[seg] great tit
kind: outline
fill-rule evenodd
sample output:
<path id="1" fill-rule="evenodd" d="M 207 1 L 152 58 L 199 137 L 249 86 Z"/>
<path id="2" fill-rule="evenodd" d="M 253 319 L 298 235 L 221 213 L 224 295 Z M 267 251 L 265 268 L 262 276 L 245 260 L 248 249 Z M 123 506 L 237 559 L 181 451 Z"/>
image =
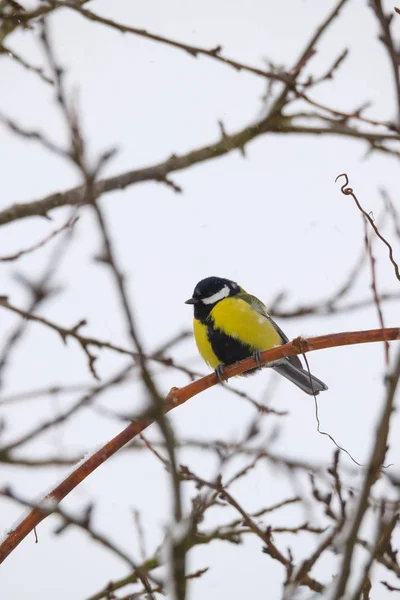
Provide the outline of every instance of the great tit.
<path id="1" fill-rule="evenodd" d="M 269 315 L 265 306 L 257 297 L 249 294 L 234 281 L 217 277 L 208 277 L 197 284 L 191 298 L 185 302 L 194 306 L 194 319 L 193 323 L 195 340 L 201 356 L 210 367 L 214 369 L 219 380 L 224 367 L 250 356 L 254 357 L 256 361 L 260 362 L 260 353 L 288 342 L 288 338 Z M 298 355 L 276 361 L 271 365 L 273 369 L 292 382 L 307 394 L 313 395 L 328 389 L 324 383 L 304 369 Z M 254 373 L 258 369 L 252 369 L 243 375 Z"/>

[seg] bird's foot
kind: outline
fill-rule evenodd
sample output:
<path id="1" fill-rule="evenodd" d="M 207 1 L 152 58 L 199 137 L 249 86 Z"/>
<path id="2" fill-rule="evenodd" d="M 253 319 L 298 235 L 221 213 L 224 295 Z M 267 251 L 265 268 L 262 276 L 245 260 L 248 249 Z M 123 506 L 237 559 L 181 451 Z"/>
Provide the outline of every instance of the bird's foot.
<path id="1" fill-rule="evenodd" d="M 260 369 L 263 367 L 261 360 L 261 354 L 260 350 L 255 350 L 252 355 L 252 357 L 255 361 Z"/>
<path id="2" fill-rule="evenodd" d="M 215 375 L 218 379 L 219 381 L 222 385 L 224 384 L 224 380 L 222 379 L 222 375 L 224 371 L 224 366 L 223 364 L 219 364 L 215 369 Z"/>

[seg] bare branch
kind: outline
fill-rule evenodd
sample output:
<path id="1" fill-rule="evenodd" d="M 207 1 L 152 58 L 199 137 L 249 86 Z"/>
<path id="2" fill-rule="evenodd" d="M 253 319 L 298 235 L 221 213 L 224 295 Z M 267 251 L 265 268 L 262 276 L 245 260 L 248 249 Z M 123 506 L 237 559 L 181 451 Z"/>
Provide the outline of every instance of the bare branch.
<path id="1" fill-rule="evenodd" d="M 27 70 L 32 72 L 39 76 L 44 82 L 53 85 L 54 81 L 45 74 L 43 69 L 39 67 L 36 67 L 32 65 L 14 51 L 3 44 L 4 45 L 0 45 L 0 54 L 3 54 L 13 59 L 17 63 Z"/>
<path id="2" fill-rule="evenodd" d="M 77 216 L 71 218 L 65 223 L 60 227 L 56 229 L 47 236 L 40 241 L 33 245 L 28 248 L 19 251 L 11 255 L 0 257 L 0 262 L 9 262 L 14 261 L 18 259 L 22 256 L 26 255 L 42 247 L 64 230 L 71 228 L 75 225 L 78 220 Z"/>

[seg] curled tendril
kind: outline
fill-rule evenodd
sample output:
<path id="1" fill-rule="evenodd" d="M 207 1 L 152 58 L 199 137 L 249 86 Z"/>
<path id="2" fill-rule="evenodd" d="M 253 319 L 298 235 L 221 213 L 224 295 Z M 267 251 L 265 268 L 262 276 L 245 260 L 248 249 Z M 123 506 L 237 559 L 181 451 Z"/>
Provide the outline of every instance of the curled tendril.
<path id="1" fill-rule="evenodd" d="M 345 195 L 352 195 L 353 193 L 353 188 L 349 187 L 347 187 L 349 183 L 349 179 L 347 174 L 345 173 L 341 173 L 343 174 L 339 174 L 335 179 L 335 183 L 337 182 L 340 177 L 345 177 L 345 181 L 343 185 L 341 187 L 341 192 Z"/>
<path id="2" fill-rule="evenodd" d="M 372 228 L 379 239 L 384 243 L 388 250 L 390 260 L 393 266 L 397 280 L 400 281 L 400 268 L 394 257 L 393 249 L 391 245 L 383 236 L 378 229 L 374 221 L 373 212 L 368 213 L 361 205 L 356 195 L 351 187 L 347 187 L 349 182 L 348 176 L 345 172 L 336 176 L 335 183 L 341 177 L 345 177 L 345 181 L 341 188 L 341 192 L 345 195 L 350 195 L 353 199 L 359 210 L 369 222 Z"/>

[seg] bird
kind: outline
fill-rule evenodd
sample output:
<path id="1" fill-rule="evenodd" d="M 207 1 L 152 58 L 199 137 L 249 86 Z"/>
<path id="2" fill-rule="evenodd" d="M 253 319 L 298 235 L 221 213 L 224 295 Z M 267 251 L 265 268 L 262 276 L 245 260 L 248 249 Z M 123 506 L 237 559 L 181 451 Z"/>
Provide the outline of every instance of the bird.
<path id="1" fill-rule="evenodd" d="M 251 356 L 256 360 L 257 364 L 261 367 L 260 359 L 262 352 L 287 343 L 289 340 L 282 330 L 269 315 L 266 306 L 255 296 L 248 293 L 233 280 L 212 276 L 198 282 L 191 297 L 185 303 L 193 306 L 194 310 L 193 328 L 195 340 L 200 354 L 206 363 L 213 369 L 220 382 L 224 367 Z M 300 358 L 295 356 L 280 359 L 269 365 L 278 373 L 293 383 L 304 392 L 310 395 L 316 395 L 320 392 L 328 389 L 326 384 L 303 368 Z M 254 368 L 242 375 L 254 374 L 259 368 Z"/>

